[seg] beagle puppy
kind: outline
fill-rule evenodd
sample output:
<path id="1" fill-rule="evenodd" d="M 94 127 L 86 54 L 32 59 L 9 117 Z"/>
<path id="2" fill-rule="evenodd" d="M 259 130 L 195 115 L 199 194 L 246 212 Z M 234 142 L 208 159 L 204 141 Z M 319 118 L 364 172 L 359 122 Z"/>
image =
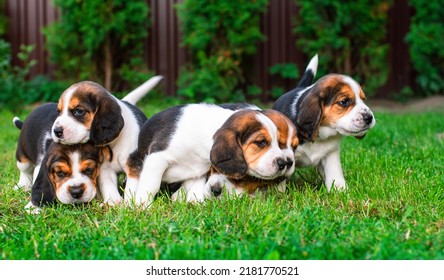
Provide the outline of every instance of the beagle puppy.
<path id="1" fill-rule="evenodd" d="M 211 196 L 210 188 L 206 188 L 207 175 L 213 160 L 216 172 L 238 179 L 245 178 L 246 175 L 266 180 L 272 180 L 292 173 L 294 169 L 294 151 L 287 146 L 297 144 L 295 131 L 292 125 L 288 127 L 286 136 L 278 136 L 278 129 L 272 119 L 276 115 L 270 112 L 264 113 L 254 106 L 244 107 L 237 111 L 215 105 L 205 104 L 190 104 L 173 107 L 152 116 L 143 126 L 140 133 L 138 149 L 130 156 L 127 166 L 127 186 L 134 190 L 133 196 L 124 198 L 128 202 L 134 202 L 136 206 L 149 207 L 159 190 L 162 183 L 170 183 L 182 182 L 182 186 L 186 191 L 187 201 L 202 201 L 207 197 Z"/>
<path id="2" fill-rule="evenodd" d="M 258 190 L 264 190 L 271 186 L 278 186 L 279 191 L 284 191 L 286 187 L 286 180 L 294 173 L 294 153 L 299 141 L 296 135 L 296 129 L 292 122 L 284 115 L 274 110 L 257 111 L 245 110 L 233 115 L 218 129 L 213 137 L 213 144 L 210 155 L 212 165 L 206 187 L 217 197 L 221 194 L 224 187 L 229 194 L 237 194 L 246 193 L 252 195 Z"/>
<path id="3" fill-rule="evenodd" d="M 57 114 L 55 103 L 48 103 L 37 108 L 22 122 L 16 117 L 14 123 L 21 131 L 16 152 L 17 164 L 21 170 L 20 179 L 18 185 L 23 185 L 27 190 L 31 184 L 31 201 L 27 207 L 39 207 L 57 200 L 64 204 L 84 203 L 89 202 L 95 197 L 97 192 L 96 181 L 99 174 L 99 166 L 106 160 L 111 160 L 111 152 L 107 146 L 98 148 L 89 143 L 67 146 L 53 142 L 49 132 Z M 30 175 L 34 171 L 34 182 L 31 182 Z"/>
<path id="4" fill-rule="evenodd" d="M 286 93 L 276 100 L 272 108 L 281 112 L 291 119 L 296 126 L 300 143 L 295 153 L 296 167 L 311 166 L 316 166 L 324 176 L 325 185 L 330 192 L 332 186 L 338 189 L 345 189 L 346 185 L 340 161 L 340 143 L 344 136 L 353 136 L 359 139 L 363 138 L 369 129 L 375 126 L 376 121 L 372 112 L 364 102 L 366 96 L 359 84 L 349 76 L 337 74 L 330 74 L 325 76 L 313 83 L 318 63 L 318 58 L 316 54 L 310 62 L 304 74 L 296 88 Z"/>
<path id="5" fill-rule="evenodd" d="M 104 202 L 110 205 L 118 204 L 122 201 L 117 184 L 117 173 L 123 171 L 128 157 L 138 146 L 138 136 L 141 126 L 147 119 L 143 112 L 135 106 L 134 96 L 139 97 L 157 85 L 162 78 L 161 76 L 155 76 L 142 85 L 139 95 L 133 92 L 120 101 L 99 84 L 88 81 L 77 83 L 68 88 L 60 97 L 57 107 L 58 115 L 54 122 L 51 131 L 52 138 L 55 142 L 68 145 L 90 142 L 99 147 L 107 145 L 112 149 L 113 157 L 111 162 L 106 161 L 101 166 L 99 181 L 99 186 Z"/>

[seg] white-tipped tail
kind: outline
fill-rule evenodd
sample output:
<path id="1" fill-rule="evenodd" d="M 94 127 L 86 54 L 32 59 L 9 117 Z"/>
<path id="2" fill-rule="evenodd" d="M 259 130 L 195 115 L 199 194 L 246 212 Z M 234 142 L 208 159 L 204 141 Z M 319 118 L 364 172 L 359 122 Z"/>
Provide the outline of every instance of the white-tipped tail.
<path id="1" fill-rule="evenodd" d="M 126 95 L 122 100 L 127 102 L 133 105 L 136 105 L 139 100 L 141 99 L 159 83 L 163 78 L 163 76 L 159 75 L 151 78 L 147 81 Z"/>
<path id="2" fill-rule="evenodd" d="M 23 124 L 23 123 L 17 116 L 13 118 L 13 122 L 14 126 L 15 126 L 19 129 L 21 129 Z"/>
<path id="3" fill-rule="evenodd" d="M 318 54 L 316 54 L 310 61 L 306 69 L 306 71 L 311 70 L 311 71 L 313 74 L 313 76 L 317 76 L 316 75 L 318 64 Z"/>

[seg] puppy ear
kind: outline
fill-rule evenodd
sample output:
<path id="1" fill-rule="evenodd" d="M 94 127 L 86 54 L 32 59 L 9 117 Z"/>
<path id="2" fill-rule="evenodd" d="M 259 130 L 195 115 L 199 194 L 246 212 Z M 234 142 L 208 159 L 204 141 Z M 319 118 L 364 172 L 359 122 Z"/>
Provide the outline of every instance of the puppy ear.
<path id="1" fill-rule="evenodd" d="M 31 192 L 31 201 L 33 205 L 40 207 L 47 204 L 53 203 L 55 199 L 55 189 L 49 177 L 48 166 L 44 163 L 48 162 L 48 158 L 49 157 L 45 156 L 36 179 L 32 187 Z"/>
<path id="2" fill-rule="evenodd" d="M 113 153 L 111 148 L 107 145 L 106 146 L 100 147 L 99 156 L 99 162 L 102 163 L 106 160 L 111 162 L 113 157 Z"/>
<path id="3" fill-rule="evenodd" d="M 121 109 L 119 105 L 116 100 L 114 100 L 112 96 L 101 95 L 96 103 L 98 108 L 91 125 L 90 136 L 90 140 L 97 146 L 105 145 L 113 141 L 118 136 L 124 125 L 124 120 L 121 114 Z"/>
<path id="4" fill-rule="evenodd" d="M 237 136 L 236 130 L 228 127 L 221 127 L 215 134 L 213 138 L 214 142 L 210 154 L 210 159 L 213 166 L 218 172 L 231 178 L 235 179 L 239 179 L 246 175 L 248 168 L 239 140 Z"/>
<path id="5" fill-rule="evenodd" d="M 321 94 L 317 92 L 310 91 L 301 102 L 299 108 L 296 120 L 296 125 L 298 133 L 301 137 L 313 143 L 316 140 L 318 133 L 323 114 L 322 99 Z"/>

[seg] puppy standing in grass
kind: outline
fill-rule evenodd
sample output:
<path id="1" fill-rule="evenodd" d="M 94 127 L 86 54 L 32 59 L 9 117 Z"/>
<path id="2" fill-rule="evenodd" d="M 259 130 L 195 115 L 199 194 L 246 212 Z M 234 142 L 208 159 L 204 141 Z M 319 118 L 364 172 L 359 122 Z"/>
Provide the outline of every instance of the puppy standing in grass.
<path id="1" fill-rule="evenodd" d="M 317 54 L 310 62 L 301 80 L 296 88 L 281 96 L 273 105 L 273 109 L 281 112 L 291 119 L 297 128 L 300 144 L 295 154 L 296 167 L 311 166 L 316 166 L 324 176 L 325 185 L 329 191 L 333 185 L 336 189 L 345 189 L 346 185 L 340 160 L 340 143 L 344 136 L 353 136 L 359 139 L 363 138 L 369 129 L 375 126 L 375 119 L 373 113 L 364 102 L 365 95 L 359 84 L 350 77 L 337 74 L 330 74 L 325 76 L 313 83 L 318 63 Z"/>
<path id="2" fill-rule="evenodd" d="M 154 115 L 144 124 L 140 133 L 138 149 L 129 157 L 127 169 L 127 187 L 135 191 L 131 197 L 125 197 L 126 201 L 144 207 L 150 206 L 162 183 L 173 183 L 182 182 L 182 186 L 186 191 L 188 201 L 201 201 L 211 195 L 210 187 L 204 188 L 211 165 L 211 161 L 215 163 L 216 172 L 238 179 L 249 177 L 264 180 L 273 180 L 291 175 L 294 170 L 294 149 L 297 144 L 296 133 L 293 125 L 284 115 L 277 112 L 262 112 L 256 107 L 250 106 L 247 110 L 244 105 L 241 110 L 236 111 L 215 105 L 203 104 L 191 104 L 173 107 Z M 255 184 L 245 184 L 238 186 L 242 188 L 249 187 L 254 188 Z M 279 124 L 273 123 L 277 119 Z M 248 192 L 254 191 L 248 188 Z"/>

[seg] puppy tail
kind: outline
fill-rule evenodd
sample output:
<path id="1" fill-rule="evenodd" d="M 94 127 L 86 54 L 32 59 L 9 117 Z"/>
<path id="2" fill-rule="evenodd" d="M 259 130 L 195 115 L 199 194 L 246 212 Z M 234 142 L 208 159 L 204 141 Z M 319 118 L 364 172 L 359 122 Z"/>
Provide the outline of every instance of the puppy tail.
<path id="1" fill-rule="evenodd" d="M 14 117 L 13 119 L 13 123 L 20 131 L 23 125 L 23 122 L 17 117 Z"/>
<path id="2" fill-rule="evenodd" d="M 147 81 L 132 91 L 121 100 L 125 101 L 133 105 L 136 105 L 139 100 L 141 99 L 159 83 L 163 78 L 164 77 L 159 75 L 151 78 Z"/>
<path id="3" fill-rule="evenodd" d="M 313 84 L 314 78 L 316 74 L 318 65 L 318 55 L 316 54 L 310 61 L 302 77 L 297 86 L 299 89 L 299 87 L 304 88 L 309 86 Z"/>

